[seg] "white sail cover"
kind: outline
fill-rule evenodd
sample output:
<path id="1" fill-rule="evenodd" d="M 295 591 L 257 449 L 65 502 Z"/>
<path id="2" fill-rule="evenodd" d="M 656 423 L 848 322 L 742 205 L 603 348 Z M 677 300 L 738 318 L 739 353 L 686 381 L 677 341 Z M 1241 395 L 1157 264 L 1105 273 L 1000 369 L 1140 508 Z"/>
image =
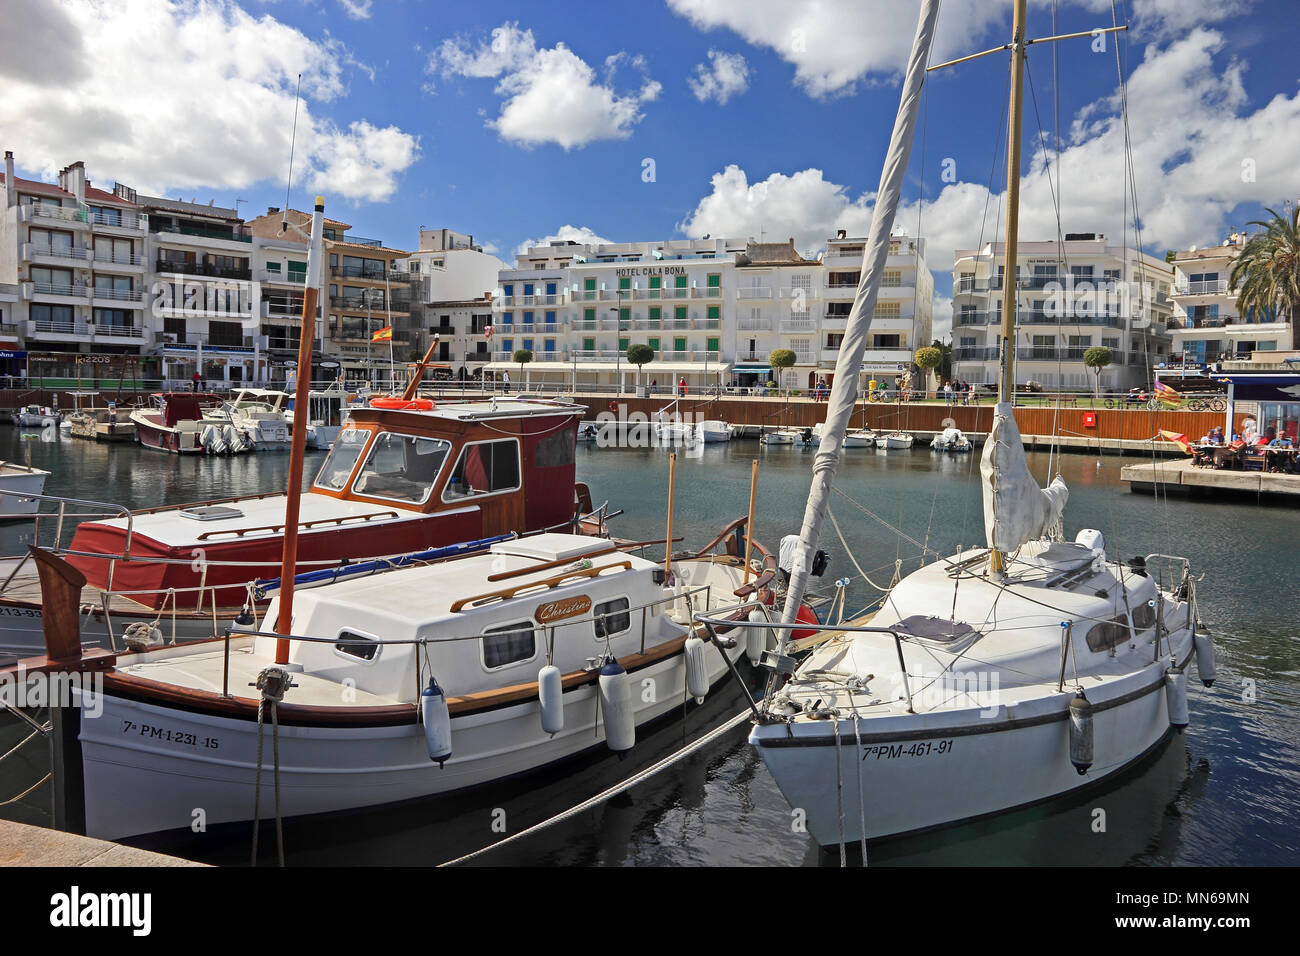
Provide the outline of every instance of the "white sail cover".
<path id="1" fill-rule="evenodd" d="M 998 403 L 995 407 L 994 423 L 983 450 L 981 465 L 986 536 L 989 547 L 1004 552 L 1013 552 L 1024 544 L 1051 535 L 1059 529 L 1068 497 L 1068 487 L 1058 475 L 1046 489 L 1041 488 L 1030 472 L 1011 403 Z"/>

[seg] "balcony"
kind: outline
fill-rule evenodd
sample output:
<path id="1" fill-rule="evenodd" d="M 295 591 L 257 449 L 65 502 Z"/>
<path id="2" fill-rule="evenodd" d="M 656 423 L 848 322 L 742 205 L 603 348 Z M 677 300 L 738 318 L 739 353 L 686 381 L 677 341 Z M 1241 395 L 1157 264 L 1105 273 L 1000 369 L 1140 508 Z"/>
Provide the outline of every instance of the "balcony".
<path id="1" fill-rule="evenodd" d="M 243 232 L 232 230 L 210 229 L 200 227 L 165 225 L 152 230 L 156 234 L 166 234 L 170 236 L 244 243 L 252 243 L 252 235 Z"/>
<path id="2" fill-rule="evenodd" d="M 980 326 L 997 323 L 998 313 L 980 311 L 962 312 L 955 315 L 953 320 L 954 326 Z"/>
<path id="3" fill-rule="evenodd" d="M 29 299 L 33 297 L 48 298 L 53 298 L 62 302 L 69 300 L 79 300 L 71 304 L 83 304 L 88 297 L 90 287 L 82 282 L 57 283 L 37 282 L 28 282 L 23 284 L 25 289 L 31 289 L 24 297 Z"/>
<path id="4" fill-rule="evenodd" d="M 753 301 L 764 300 L 773 298 L 773 289 L 768 286 L 750 286 L 746 287 L 739 287 L 735 290 L 737 300 L 744 301 Z"/>
<path id="5" fill-rule="evenodd" d="M 340 265 L 331 267 L 329 271 L 330 275 L 336 278 L 355 279 L 378 282 L 392 281 L 399 282 L 409 281 L 409 273 L 391 269 L 386 271 L 381 268 L 372 268 Z"/>
<path id="6" fill-rule="evenodd" d="M 112 268 L 117 266 L 128 268 L 134 272 L 142 272 L 145 264 L 144 256 L 134 253 L 116 253 L 108 249 L 97 249 L 89 252 L 90 259 L 92 257 L 96 269 Z"/>
<path id="7" fill-rule="evenodd" d="M 62 206 L 44 202 L 22 203 L 20 210 L 20 222 L 47 222 L 61 225 L 68 224 L 75 226 L 88 227 L 90 216 L 85 208 Z"/>
<path id="8" fill-rule="evenodd" d="M 85 246 L 77 244 L 61 247 L 44 243 L 28 242 L 23 244 L 20 257 L 24 261 L 42 264 L 49 263 L 84 267 L 91 254 Z"/>
<path id="9" fill-rule="evenodd" d="M 9 339 L 19 339 L 21 332 L 21 326 L 17 323 L 0 323 L 0 338 Z"/>
<path id="10" fill-rule="evenodd" d="M 143 291 L 139 289 L 119 289 L 100 286 L 92 286 L 92 300 L 97 303 L 103 302 L 118 305 L 124 305 L 129 308 L 142 308 Z"/>
<path id="11" fill-rule="evenodd" d="M 126 210 L 110 209 L 90 209 L 89 216 L 91 223 L 97 227 L 105 227 L 136 231 L 142 230 L 148 225 L 148 216 Z"/>
<path id="12" fill-rule="evenodd" d="M 761 318 L 757 319 L 738 319 L 737 327 L 739 331 L 748 332 L 769 332 L 773 330 L 774 320 Z"/>
<path id="13" fill-rule="evenodd" d="M 780 320 L 780 331 L 784 333 L 815 332 L 818 324 L 815 318 L 799 318 L 789 317 Z"/>
<path id="14" fill-rule="evenodd" d="M 145 331 L 142 327 L 118 325 L 102 325 L 78 319 L 70 321 L 46 320 L 28 320 L 27 334 L 29 338 L 34 337 L 70 339 L 127 339 L 138 340 L 144 338 Z"/>
<path id="15" fill-rule="evenodd" d="M 1228 280 L 1224 279 L 1213 280 L 1191 281 L 1176 283 L 1175 288 L 1175 294 L 1182 295 L 1203 295 L 1224 294 L 1228 292 Z"/>
<path id="16" fill-rule="evenodd" d="M 306 273 L 298 271 L 274 272 L 267 270 L 259 270 L 257 277 L 260 282 L 267 283 L 277 283 L 298 286 L 306 286 Z"/>
<path id="17" fill-rule="evenodd" d="M 251 270 L 247 267 L 239 267 L 231 268 L 205 264 L 173 260 L 157 260 L 155 271 L 161 273 L 217 278 L 246 281 L 251 279 Z"/>

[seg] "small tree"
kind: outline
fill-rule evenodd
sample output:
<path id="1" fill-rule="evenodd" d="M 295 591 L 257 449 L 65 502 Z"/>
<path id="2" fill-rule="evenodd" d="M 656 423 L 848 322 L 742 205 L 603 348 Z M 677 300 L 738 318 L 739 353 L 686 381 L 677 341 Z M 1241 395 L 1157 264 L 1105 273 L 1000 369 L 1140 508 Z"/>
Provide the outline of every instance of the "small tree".
<path id="1" fill-rule="evenodd" d="M 1099 384 L 1101 370 L 1110 365 L 1113 357 L 1110 349 L 1106 347 L 1092 347 L 1085 351 L 1083 359 L 1085 366 L 1092 369 L 1096 377 L 1095 395 L 1099 393 Z"/>
<path id="2" fill-rule="evenodd" d="M 797 358 L 796 353 L 792 350 L 783 348 L 779 348 L 772 351 L 769 356 L 769 363 L 774 368 L 784 370 L 792 367 L 796 364 Z"/>
<path id="3" fill-rule="evenodd" d="M 531 350 L 525 349 L 519 349 L 513 352 L 512 358 L 513 362 L 520 365 L 520 380 L 522 385 L 524 378 L 524 367 L 533 360 L 533 354 Z"/>
<path id="4" fill-rule="evenodd" d="M 639 387 L 641 370 L 644 365 L 654 360 L 656 351 L 647 344 L 630 344 L 626 350 L 625 356 L 629 362 L 638 368 L 636 385 Z"/>
<path id="5" fill-rule="evenodd" d="M 938 347 L 928 346 L 917 350 L 914 357 L 915 364 L 926 373 L 923 391 L 923 398 L 928 392 L 928 375 L 942 363 L 943 353 Z"/>

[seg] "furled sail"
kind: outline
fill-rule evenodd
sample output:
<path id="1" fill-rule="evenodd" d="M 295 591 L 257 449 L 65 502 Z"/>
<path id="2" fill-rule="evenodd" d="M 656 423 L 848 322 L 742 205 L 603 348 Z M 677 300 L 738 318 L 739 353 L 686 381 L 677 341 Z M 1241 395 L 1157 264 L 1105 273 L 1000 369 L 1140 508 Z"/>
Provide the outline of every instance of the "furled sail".
<path id="1" fill-rule="evenodd" d="M 994 424 L 984 446 L 981 468 L 986 536 L 989 547 L 1005 553 L 1014 551 L 1026 543 L 1047 536 L 1058 536 L 1069 489 L 1059 475 L 1045 489 L 1040 487 L 1030 472 L 1011 403 L 1001 402 L 995 406 Z"/>

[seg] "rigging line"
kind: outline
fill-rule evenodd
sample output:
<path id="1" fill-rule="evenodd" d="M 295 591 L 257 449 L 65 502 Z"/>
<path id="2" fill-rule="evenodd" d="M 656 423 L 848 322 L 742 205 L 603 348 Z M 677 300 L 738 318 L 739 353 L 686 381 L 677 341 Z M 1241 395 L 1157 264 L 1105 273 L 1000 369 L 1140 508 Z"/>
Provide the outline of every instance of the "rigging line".
<path id="1" fill-rule="evenodd" d="M 291 137 L 291 146 L 288 173 L 286 185 L 285 218 L 286 223 L 290 202 L 291 186 L 295 147 L 296 143 L 296 126 L 300 97 L 302 75 L 300 71 L 297 78 L 297 84 L 295 96 L 295 104 Z"/>

